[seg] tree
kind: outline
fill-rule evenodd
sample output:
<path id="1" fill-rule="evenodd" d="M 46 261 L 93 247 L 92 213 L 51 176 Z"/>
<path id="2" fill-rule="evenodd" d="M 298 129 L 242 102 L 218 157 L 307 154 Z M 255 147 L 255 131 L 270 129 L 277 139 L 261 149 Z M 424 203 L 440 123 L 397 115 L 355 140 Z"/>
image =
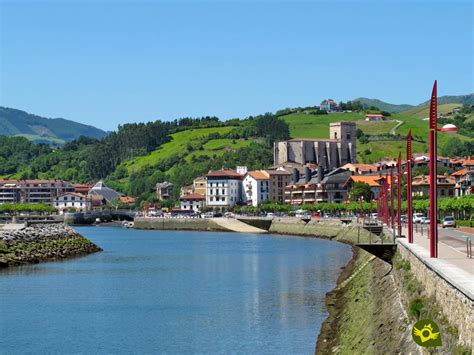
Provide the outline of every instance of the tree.
<path id="1" fill-rule="evenodd" d="M 355 182 L 352 186 L 350 193 L 350 200 L 353 201 L 359 201 L 361 197 L 362 198 L 366 201 L 370 201 L 370 200 L 372 196 L 372 192 L 369 185 L 367 183 L 361 182 Z"/>

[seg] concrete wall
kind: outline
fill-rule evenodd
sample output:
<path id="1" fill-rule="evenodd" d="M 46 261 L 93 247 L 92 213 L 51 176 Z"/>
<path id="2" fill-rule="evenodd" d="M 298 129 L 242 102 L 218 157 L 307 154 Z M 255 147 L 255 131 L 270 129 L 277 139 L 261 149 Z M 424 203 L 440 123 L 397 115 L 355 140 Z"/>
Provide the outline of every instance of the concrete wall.
<path id="1" fill-rule="evenodd" d="M 437 303 L 448 320 L 450 324 L 456 325 L 459 332 L 459 342 L 471 347 L 474 345 L 473 341 L 474 327 L 474 301 L 462 293 L 432 270 L 419 259 L 410 251 L 401 244 L 398 244 L 398 249 L 402 257 L 410 262 L 411 270 L 417 279 L 422 285 L 429 297 L 434 297 Z"/>
<path id="2" fill-rule="evenodd" d="M 168 230 L 188 230 L 211 231 L 229 231 L 214 223 L 211 219 L 199 218 L 194 219 L 184 218 L 181 219 L 177 218 L 135 218 L 135 228 L 140 229 Z"/>

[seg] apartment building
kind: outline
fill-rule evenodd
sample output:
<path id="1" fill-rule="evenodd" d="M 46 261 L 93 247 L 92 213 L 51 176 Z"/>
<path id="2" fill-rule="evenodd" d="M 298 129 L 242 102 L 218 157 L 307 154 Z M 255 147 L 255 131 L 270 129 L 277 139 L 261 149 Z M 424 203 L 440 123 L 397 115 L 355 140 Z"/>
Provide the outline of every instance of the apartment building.
<path id="1" fill-rule="evenodd" d="M 243 175 L 238 173 L 234 170 L 222 168 L 224 169 L 209 172 L 206 176 L 206 206 L 215 209 L 224 210 L 237 204 L 241 201 L 242 189 L 242 183 Z"/>
<path id="2" fill-rule="evenodd" d="M 0 180 L 0 203 L 43 203 L 52 205 L 56 197 L 68 192 L 74 192 L 74 186 L 68 182 L 60 180 Z"/>
<path id="3" fill-rule="evenodd" d="M 263 202 L 269 200 L 269 185 L 270 175 L 264 170 L 258 170 L 254 171 L 248 171 L 243 179 L 243 189 L 242 202 L 255 207 L 259 205 Z"/>
<path id="4" fill-rule="evenodd" d="M 266 171 L 269 176 L 269 200 L 282 203 L 285 202 L 285 187 L 291 184 L 292 175 L 289 171 L 282 169 L 278 169 L 274 170 L 268 170 Z"/>

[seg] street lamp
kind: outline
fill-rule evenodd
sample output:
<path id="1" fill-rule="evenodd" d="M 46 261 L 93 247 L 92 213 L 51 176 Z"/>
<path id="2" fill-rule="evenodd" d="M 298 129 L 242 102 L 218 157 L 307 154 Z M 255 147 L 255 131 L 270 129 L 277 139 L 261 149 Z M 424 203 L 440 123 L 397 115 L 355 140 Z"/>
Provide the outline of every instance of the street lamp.
<path id="1" fill-rule="evenodd" d="M 407 211 L 408 233 L 408 242 L 413 244 L 413 222 L 412 199 L 412 174 L 411 170 L 412 158 L 412 134 L 410 129 L 408 133 L 407 142 L 406 155 L 406 159 L 407 185 L 406 190 L 407 188 Z"/>
<path id="2" fill-rule="evenodd" d="M 402 169 L 401 164 L 401 152 L 400 152 L 398 157 L 397 164 L 397 217 L 398 233 L 398 237 L 401 237 L 401 185 Z"/>
<path id="3" fill-rule="evenodd" d="M 430 257 L 434 258 L 438 258 L 438 242 L 437 219 L 437 131 L 446 132 L 454 132 L 459 129 L 453 124 L 447 124 L 440 128 L 437 127 L 437 81 L 435 80 L 432 91 L 430 103 L 429 130 L 430 129 L 429 135 L 430 155 Z"/>

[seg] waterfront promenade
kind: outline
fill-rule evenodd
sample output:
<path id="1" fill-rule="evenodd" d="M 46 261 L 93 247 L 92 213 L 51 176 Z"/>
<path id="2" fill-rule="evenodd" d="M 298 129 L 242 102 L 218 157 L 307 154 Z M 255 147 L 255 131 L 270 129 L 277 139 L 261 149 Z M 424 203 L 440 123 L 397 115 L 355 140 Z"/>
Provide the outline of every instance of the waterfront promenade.
<path id="1" fill-rule="evenodd" d="M 472 300 L 474 299 L 474 258 L 467 258 L 466 241 L 470 237 L 474 242 L 474 234 L 470 233 L 472 229 L 466 229 L 460 230 L 459 229 L 453 230 L 439 229 L 438 258 L 431 258 L 429 250 L 430 246 L 430 242 L 427 229 L 424 229 L 422 235 L 420 230 L 414 230 L 414 241 L 411 245 L 406 238 L 400 238 L 396 240 L 409 250 L 428 267 Z M 409 233 L 406 228 L 403 228 L 402 232 L 405 236 Z"/>

